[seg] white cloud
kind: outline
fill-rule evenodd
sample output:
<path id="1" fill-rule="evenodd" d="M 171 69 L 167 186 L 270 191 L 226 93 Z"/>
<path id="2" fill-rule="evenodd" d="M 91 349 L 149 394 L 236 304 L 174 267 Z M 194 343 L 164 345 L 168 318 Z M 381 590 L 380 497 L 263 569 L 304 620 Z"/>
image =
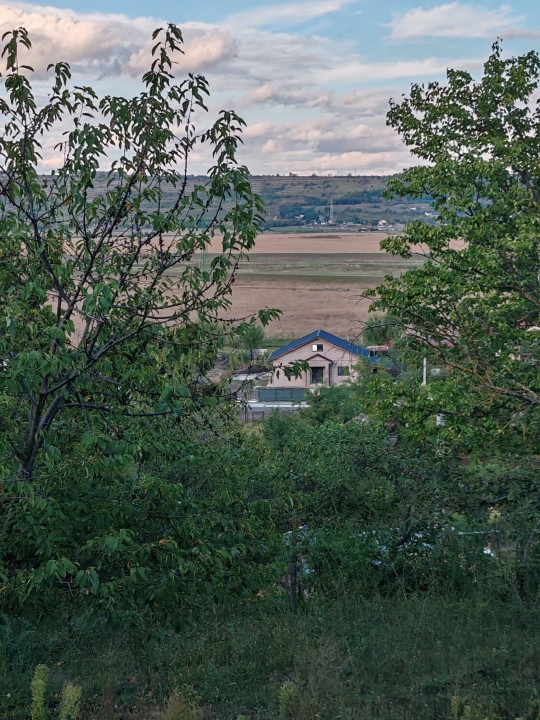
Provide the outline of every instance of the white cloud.
<path id="1" fill-rule="evenodd" d="M 204 72 L 218 64 L 231 59 L 237 55 L 237 43 L 235 39 L 229 32 L 220 30 L 216 28 L 194 23 L 189 23 L 182 26 L 184 42 L 183 47 L 184 55 L 176 58 L 175 69 L 182 71 L 197 72 Z M 129 57 L 126 68 L 130 74 L 138 75 L 144 73 L 151 65 L 151 49 L 155 41 L 147 40 L 143 47 Z"/>
<path id="2" fill-rule="evenodd" d="M 248 122 L 240 160 L 255 172 L 351 172 L 356 169 L 372 173 L 393 172 L 408 164 L 409 152 L 385 122 L 388 100 L 406 90 L 409 79 L 417 81 L 444 76 L 448 67 L 481 68 L 480 59 L 446 59 L 434 56 L 418 60 L 410 59 L 374 61 L 355 54 L 356 46 L 340 37 L 336 41 L 317 34 L 306 38 L 290 29 L 294 24 L 338 11 L 353 0 L 317 0 L 261 7 L 231 16 L 220 24 L 189 22 L 182 24 L 185 53 L 172 68 L 181 79 L 187 71 L 204 72 L 210 83 L 211 116 L 221 107 L 234 107 Z M 29 29 L 34 48 L 28 63 L 39 69 L 37 79 L 41 78 L 48 63 L 63 59 L 71 63 L 75 82 L 88 82 L 102 91 L 126 94 L 138 91 L 138 76 L 149 68 L 152 30 L 164 21 L 148 16 L 133 20 L 122 14 L 85 13 L 18 2 L 0 2 L 0 32 L 22 25 Z M 412 37 L 405 21 L 413 12 L 430 13 L 421 9 L 394 19 L 393 32 Z M 51 137 L 45 142 L 45 167 L 50 168 L 58 161 L 52 148 L 59 138 Z M 207 156 L 194 154 L 191 172 L 203 172 L 209 164 Z M 442 33 L 443 22 L 430 15 L 433 27 Z M 280 22 L 288 27 L 287 32 L 266 27 Z M 519 19 L 504 9 L 508 23 L 516 24 Z M 419 14 L 415 27 L 422 28 L 424 15 Z M 450 7 L 477 7 L 454 2 Z M 45 87 L 38 88 L 45 97 Z"/>
<path id="3" fill-rule="evenodd" d="M 390 25 L 391 30 L 390 37 L 397 40 L 405 40 L 431 37 L 464 38 L 494 38 L 498 35 L 517 37 L 539 37 L 540 33 L 517 27 L 527 19 L 522 15 L 513 15 L 511 5 L 502 5 L 497 9 L 491 9 L 485 5 L 464 3 L 455 1 L 427 9 L 420 7 L 411 10 L 401 15 L 396 15 Z"/>
<path id="4" fill-rule="evenodd" d="M 233 14 L 226 20 L 227 24 L 236 27 L 256 27 L 286 23 L 288 25 L 297 24 L 338 11 L 347 5 L 358 0 L 319 0 L 312 2 L 301 2 L 262 6 L 258 8 Z"/>
<path id="5" fill-rule="evenodd" d="M 338 124 L 334 117 L 316 117 L 297 122 L 275 122 L 265 121 L 248 127 L 245 136 L 248 165 L 253 157 L 261 169 L 270 173 L 290 171 L 306 174 L 321 172 L 347 173 L 358 169 L 365 173 L 384 174 L 405 167 L 409 158 L 408 152 L 395 133 L 384 125 L 384 116 L 375 117 L 361 123 L 352 113 L 350 116 L 341 116 Z"/>
<path id="6" fill-rule="evenodd" d="M 365 62 L 354 58 L 350 61 L 341 63 L 335 67 L 321 71 L 320 76 L 323 83 L 331 83 L 347 81 L 361 83 L 376 81 L 382 81 L 405 78 L 421 78 L 445 75 L 448 67 L 458 67 L 464 69 L 473 70 L 482 66 L 483 60 L 475 58 L 453 59 L 444 59 L 433 56 L 418 60 L 400 60 L 393 62 L 388 61 L 371 63 Z"/>
<path id="7" fill-rule="evenodd" d="M 0 33 L 23 25 L 28 30 L 33 44 L 32 61 L 38 77 L 43 77 L 48 64 L 61 59 L 70 63 L 75 72 L 100 77 L 135 76 L 147 71 L 151 62 L 151 33 L 156 27 L 164 25 L 164 21 L 151 17 L 132 19 L 120 14 L 88 13 L 77 13 L 73 11 L 24 3 L 11 3 L 1 6 Z M 225 60 L 234 57 L 236 53 L 236 41 L 229 31 L 201 23 L 186 23 L 182 27 L 184 37 L 183 56 L 177 58 L 177 67 L 182 71 L 204 71 Z"/>
<path id="8" fill-rule="evenodd" d="M 32 61 L 37 77 L 42 77 L 48 64 L 60 60 L 69 61 L 77 71 L 87 70 L 94 75 L 112 75 L 122 71 L 131 56 L 149 36 L 158 21 L 151 18 L 143 18 L 134 23 L 125 16 L 117 14 L 106 16 L 100 13 L 78 14 L 73 11 L 24 3 L 12 3 L 1 6 L 0 25 L 0 33 L 23 25 L 28 30 L 33 45 L 32 54 Z"/>

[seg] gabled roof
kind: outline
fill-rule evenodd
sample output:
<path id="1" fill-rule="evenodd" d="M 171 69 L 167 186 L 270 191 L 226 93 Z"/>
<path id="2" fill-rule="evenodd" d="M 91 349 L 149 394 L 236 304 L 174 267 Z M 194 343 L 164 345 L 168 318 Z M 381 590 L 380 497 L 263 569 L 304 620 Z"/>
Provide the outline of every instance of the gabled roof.
<path id="1" fill-rule="evenodd" d="M 315 353 L 304 360 L 309 361 L 315 358 L 320 358 L 325 361 L 333 365 L 333 361 L 329 358 L 325 356 L 321 353 Z"/>
<path id="2" fill-rule="evenodd" d="M 373 363 L 377 362 L 377 357 L 370 357 L 369 351 L 358 345 L 349 342 L 322 329 L 318 329 L 272 352 L 268 359 L 270 362 L 285 354 L 303 346 L 308 343 L 318 339 L 329 342 L 343 350 L 351 353 L 360 357 L 365 357 Z"/>

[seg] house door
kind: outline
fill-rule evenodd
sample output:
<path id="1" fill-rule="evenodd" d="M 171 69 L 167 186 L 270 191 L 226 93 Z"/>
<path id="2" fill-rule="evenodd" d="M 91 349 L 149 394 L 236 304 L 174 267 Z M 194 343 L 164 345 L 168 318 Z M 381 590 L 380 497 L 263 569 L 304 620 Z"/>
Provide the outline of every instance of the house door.
<path id="1" fill-rule="evenodd" d="M 311 367 L 311 384 L 322 384 L 324 381 L 324 367 Z"/>

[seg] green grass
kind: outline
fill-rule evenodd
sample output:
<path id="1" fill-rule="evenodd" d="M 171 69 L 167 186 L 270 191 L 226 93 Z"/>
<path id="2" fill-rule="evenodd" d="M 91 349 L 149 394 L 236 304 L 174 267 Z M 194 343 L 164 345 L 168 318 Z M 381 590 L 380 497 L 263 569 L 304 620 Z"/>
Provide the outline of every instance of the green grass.
<path id="1" fill-rule="evenodd" d="M 400 275 L 410 268 L 422 266 L 424 260 L 419 256 L 413 256 L 410 260 L 382 253 L 253 253 L 248 261 L 242 262 L 237 274 L 239 279 L 249 280 L 281 282 L 285 280 L 319 284 L 323 282 L 336 283 L 348 283 L 357 281 L 365 286 L 379 283 L 388 274 Z M 175 268 L 169 273 L 176 276 L 182 272 L 184 268 Z M 204 262 L 209 266 L 215 255 L 208 254 Z"/>
<path id="2" fill-rule="evenodd" d="M 175 687 L 192 687 L 202 707 L 212 707 L 217 719 L 233 718 L 242 713 L 260 720 L 278 718 L 277 701 L 284 681 L 294 684 L 295 711 L 290 720 L 311 720 L 318 718 L 360 720 L 426 720 L 452 718 L 451 698 L 457 696 L 481 714 L 470 716 L 479 720 L 522 717 L 531 720 L 538 717 L 540 682 L 537 659 L 540 655 L 539 613 L 536 607 L 526 607 L 517 601 L 497 602 L 453 601 L 427 596 L 421 597 L 362 600 L 351 593 L 332 602 L 308 601 L 296 616 L 291 613 L 285 597 L 271 592 L 267 598 L 218 610 L 208 616 L 178 615 L 182 629 L 159 640 L 137 637 L 125 629 L 112 637 L 105 625 L 81 619 L 75 624 L 25 631 L 15 648 L 9 647 L 2 698 L 11 693 L 4 717 L 23 720 L 23 706 L 28 700 L 28 685 L 34 666 L 41 661 L 51 666 L 51 695 L 69 678 L 83 685 L 83 720 L 128 717 L 147 719 L 151 708 L 162 705 Z"/>
<path id="3" fill-rule="evenodd" d="M 290 343 L 297 338 L 290 337 L 288 338 L 276 337 L 265 337 L 264 343 L 266 348 L 271 349 L 275 348 L 279 348 Z"/>

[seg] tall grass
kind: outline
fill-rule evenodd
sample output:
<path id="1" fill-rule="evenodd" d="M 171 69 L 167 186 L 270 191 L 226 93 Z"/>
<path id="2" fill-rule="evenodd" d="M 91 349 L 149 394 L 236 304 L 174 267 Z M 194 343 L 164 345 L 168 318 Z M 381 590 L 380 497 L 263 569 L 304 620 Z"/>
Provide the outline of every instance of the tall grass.
<path id="1" fill-rule="evenodd" d="M 38 661 L 50 663 L 50 697 L 58 693 L 68 677 L 82 686 L 81 720 L 128 717 L 143 720 L 185 706 L 196 717 L 194 699 L 183 700 L 177 688 L 192 688 L 201 717 L 232 718 L 242 714 L 259 720 L 284 717 L 293 720 L 335 719 L 390 720 L 422 720 L 462 718 L 489 720 L 501 718 L 536 718 L 540 717 L 538 660 L 540 656 L 539 607 L 524 605 L 516 598 L 491 603 L 470 598 L 456 602 L 446 598 L 429 596 L 359 599 L 353 589 L 330 602 L 307 601 L 294 616 L 279 591 L 257 601 L 218 610 L 209 618 L 184 617 L 182 630 L 155 639 L 123 630 L 113 634 L 111 629 L 86 617 L 76 630 L 68 626 L 29 631 L 22 642 L 8 646 L 8 670 L 1 694 L 5 707 L 0 716 L 16 720 L 29 717 L 31 671 Z"/>

